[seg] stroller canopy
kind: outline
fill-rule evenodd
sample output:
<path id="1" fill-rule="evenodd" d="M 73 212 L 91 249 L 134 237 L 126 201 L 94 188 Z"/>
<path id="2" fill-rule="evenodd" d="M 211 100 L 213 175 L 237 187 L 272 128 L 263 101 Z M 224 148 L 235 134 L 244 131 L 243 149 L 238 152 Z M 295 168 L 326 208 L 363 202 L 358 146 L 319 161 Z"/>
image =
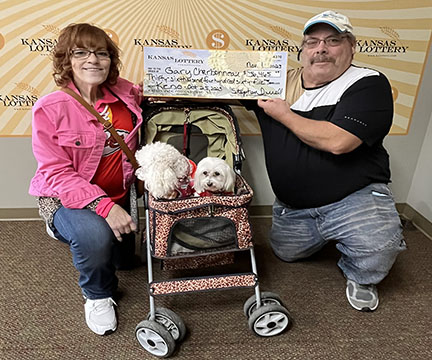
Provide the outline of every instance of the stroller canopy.
<path id="1" fill-rule="evenodd" d="M 235 117 L 229 109 L 219 107 L 199 107 L 195 105 L 194 107 L 183 106 L 181 107 L 161 107 L 154 111 L 150 112 L 146 120 L 145 137 L 145 142 L 148 144 L 156 141 L 160 141 L 166 143 L 173 143 L 178 142 L 179 136 L 183 141 L 185 125 L 190 124 L 192 129 L 190 133 L 192 144 L 195 136 L 205 136 L 208 142 L 204 146 L 202 157 L 206 156 L 223 158 L 233 167 L 233 155 L 240 155 L 240 141 L 237 123 Z M 200 159 L 191 158 L 199 162 Z M 176 146 L 180 151 L 179 146 Z"/>

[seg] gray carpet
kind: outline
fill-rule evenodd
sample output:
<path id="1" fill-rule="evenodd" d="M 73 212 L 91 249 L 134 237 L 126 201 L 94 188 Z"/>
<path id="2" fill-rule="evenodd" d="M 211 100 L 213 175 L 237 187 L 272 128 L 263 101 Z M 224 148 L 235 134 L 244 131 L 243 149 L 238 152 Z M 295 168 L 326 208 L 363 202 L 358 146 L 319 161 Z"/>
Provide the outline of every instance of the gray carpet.
<path id="1" fill-rule="evenodd" d="M 404 231 L 409 250 L 400 255 L 390 275 L 379 285 L 380 307 L 373 313 L 363 313 L 353 310 L 346 301 L 344 279 L 336 265 L 338 254 L 333 244 L 325 248 L 310 260 L 291 264 L 281 262 L 271 253 L 266 238 L 270 223 L 269 219 L 252 218 L 261 290 L 274 292 L 280 295 L 295 321 L 290 330 L 276 337 L 262 338 L 255 336 L 249 329 L 243 310 L 243 302 L 254 293 L 252 289 L 239 289 L 156 298 L 156 305 L 167 307 L 181 316 L 189 330 L 186 337 L 172 356 L 177 359 L 384 359 L 432 359 L 432 298 L 432 241 L 408 224 Z M 72 264 L 69 249 L 64 245 L 48 237 L 41 221 L 0 222 L 1 310 L 0 359 L 44 359 L 155 359 L 142 348 L 134 337 L 135 326 L 148 314 L 147 272 L 143 265 L 130 271 L 119 271 L 120 285 L 123 295 L 119 301 L 118 314 L 119 326 L 114 334 L 102 337 L 95 335 L 86 327 L 80 291 L 77 285 L 77 273 Z M 229 270 L 250 270 L 247 253 L 240 253 Z M 155 278 L 168 275 L 156 266 Z"/>

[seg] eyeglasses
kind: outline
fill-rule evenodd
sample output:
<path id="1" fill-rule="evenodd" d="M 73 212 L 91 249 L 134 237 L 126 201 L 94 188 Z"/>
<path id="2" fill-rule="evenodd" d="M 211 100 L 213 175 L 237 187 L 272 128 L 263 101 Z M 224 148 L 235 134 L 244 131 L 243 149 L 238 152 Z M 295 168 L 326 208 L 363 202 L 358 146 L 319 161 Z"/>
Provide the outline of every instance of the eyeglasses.
<path id="1" fill-rule="evenodd" d="M 110 58 L 111 55 L 110 55 L 109 51 L 105 50 L 96 50 L 94 51 L 86 49 L 73 49 L 72 48 L 71 53 L 75 58 L 80 59 L 86 59 L 93 53 L 97 57 L 102 60 L 106 60 Z"/>
<path id="2" fill-rule="evenodd" d="M 321 42 L 324 42 L 326 46 L 332 47 L 336 47 L 340 45 L 342 43 L 343 39 L 347 37 L 348 36 L 341 36 L 339 37 L 328 37 L 324 39 L 312 38 L 307 39 L 303 41 L 303 46 L 304 46 L 309 49 L 312 49 L 318 47 Z"/>

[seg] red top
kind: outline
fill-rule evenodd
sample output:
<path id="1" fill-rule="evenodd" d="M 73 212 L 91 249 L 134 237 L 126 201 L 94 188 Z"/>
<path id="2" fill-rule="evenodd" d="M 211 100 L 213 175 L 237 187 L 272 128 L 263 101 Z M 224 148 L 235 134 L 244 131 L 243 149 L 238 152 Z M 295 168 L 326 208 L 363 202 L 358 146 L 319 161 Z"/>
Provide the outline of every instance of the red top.
<path id="1" fill-rule="evenodd" d="M 106 139 L 102 157 L 91 183 L 96 184 L 103 189 L 113 202 L 118 204 L 123 207 L 126 201 L 128 189 L 124 189 L 122 167 L 122 150 L 120 146 L 107 129 L 105 131 Z M 115 102 L 110 102 L 111 98 L 110 94 L 99 102 L 102 103 L 97 103 L 96 107 L 101 114 L 103 118 L 108 119 L 113 125 L 119 135 L 124 139 L 132 131 L 133 126 L 130 112 L 124 104 L 116 98 L 114 98 Z"/>

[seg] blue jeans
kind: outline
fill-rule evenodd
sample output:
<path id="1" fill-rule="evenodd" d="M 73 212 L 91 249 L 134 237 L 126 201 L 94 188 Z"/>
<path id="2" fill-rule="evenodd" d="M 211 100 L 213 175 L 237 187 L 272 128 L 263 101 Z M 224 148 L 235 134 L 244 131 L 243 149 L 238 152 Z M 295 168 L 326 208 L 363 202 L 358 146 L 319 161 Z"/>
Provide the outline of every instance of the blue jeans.
<path id="1" fill-rule="evenodd" d="M 91 299 L 100 299 L 112 297 L 117 288 L 118 280 L 115 274 L 116 268 L 116 255 L 119 249 L 123 244 L 134 239 L 134 233 L 122 236 L 124 241 L 120 244 L 105 219 L 89 209 L 69 209 L 62 206 L 54 215 L 54 235 L 61 241 L 69 245 L 72 254 L 74 267 L 79 271 L 79 284 L 85 297 Z"/>
<path id="2" fill-rule="evenodd" d="M 283 204 L 277 198 L 273 206 L 273 222 L 270 235 L 270 243 L 275 254 L 284 261 L 290 262 L 310 256 L 319 250 L 327 243 L 332 240 L 337 241 L 336 248 L 342 253 L 338 264 L 346 278 L 361 284 L 377 284 L 388 274 L 399 252 L 404 251 L 406 247 L 403 237 L 401 224 L 390 189 L 384 184 L 372 184 L 337 202 L 316 208 L 295 209 Z"/>

